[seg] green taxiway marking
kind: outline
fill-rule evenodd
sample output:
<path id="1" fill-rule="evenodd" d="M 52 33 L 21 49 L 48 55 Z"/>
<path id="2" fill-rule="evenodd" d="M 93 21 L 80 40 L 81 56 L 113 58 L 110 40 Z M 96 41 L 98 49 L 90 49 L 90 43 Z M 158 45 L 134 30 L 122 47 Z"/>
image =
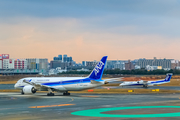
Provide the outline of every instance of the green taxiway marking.
<path id="1" fill-rule="evenodd" d="M 73 115 L 83 116 L 96 117 L 114 117 L 129 118 L 146 118 L 161 117 L 180 117 L 180 112 L 172 113 L 168 113 L 152 114 L 141 114 L 135 115 L 137 114 L 127 115 L 108 114 L 104 114 L 101 112 L 105 112 L 119 110 L 135 109 L 139 109 L 154 108 L 180 108 L 180 106 L 136 106 L 132 107 L 119 107 L 105 108 L 93 109 L 78 111 L 70 113 Z"/>

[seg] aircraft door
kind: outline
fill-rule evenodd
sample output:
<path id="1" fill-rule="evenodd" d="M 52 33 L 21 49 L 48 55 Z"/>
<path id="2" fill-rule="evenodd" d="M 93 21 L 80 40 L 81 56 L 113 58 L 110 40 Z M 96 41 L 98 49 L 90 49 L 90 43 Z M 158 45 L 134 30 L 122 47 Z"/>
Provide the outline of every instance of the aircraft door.
<path id="1" fill-rule="evenodd" d="M 77 89 L 79 90 L 82 89 L 83 85 L 83 80 L 80 80 L 77 85 Z"/>
<path id="2" fill-rule="evenodd" d="M 83 80 L 80 80 L 80 85 L 82 88 L 83 84 Z"/>

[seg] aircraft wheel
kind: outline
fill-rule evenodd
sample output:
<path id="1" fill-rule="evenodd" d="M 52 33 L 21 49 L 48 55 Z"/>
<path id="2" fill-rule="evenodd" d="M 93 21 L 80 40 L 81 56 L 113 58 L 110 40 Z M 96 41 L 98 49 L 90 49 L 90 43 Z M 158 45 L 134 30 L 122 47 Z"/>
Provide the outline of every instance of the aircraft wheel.
<path id="1" fill-rule="evenodd" d="M 22 96 L 24 93 L 22 89 L 21 92 Z"/>
<path id="2" fill-rule="evenodd" d="M 67 92 L 66 92 L 62 94 L 65 95 L 67 96 L 71 94 Z"/>
<path id="3" fill-rule="evenodd" d="M 47 96 L 54 96 L 54 93 L 47 93 Z"/>
<path id="4" fill-rule="evenodd" d="M 143 85 L 144 88 L 147 88 L 147 85 Z"/>

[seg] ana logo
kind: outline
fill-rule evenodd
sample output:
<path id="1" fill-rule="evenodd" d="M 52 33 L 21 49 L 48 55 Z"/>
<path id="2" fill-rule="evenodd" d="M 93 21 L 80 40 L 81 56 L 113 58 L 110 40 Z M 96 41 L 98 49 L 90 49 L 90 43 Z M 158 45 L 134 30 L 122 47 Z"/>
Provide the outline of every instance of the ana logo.
<path id="1" fill-rule="evenodd" d="M 167 81 L 169 78 L 169 76 L 167 76 L 165 80 Z"/>
<path id="2" fill-rule="evenodd" d="M 28 80 L 25 81 L 30 82 L 31 82 L 32 79 Z"/>
<path id="3" fill-rule="evenodd" d="M 102 68 L 104 64 L 101 60 L 97 65 L 94 70 L 96 77 L 97 75 Z"/>

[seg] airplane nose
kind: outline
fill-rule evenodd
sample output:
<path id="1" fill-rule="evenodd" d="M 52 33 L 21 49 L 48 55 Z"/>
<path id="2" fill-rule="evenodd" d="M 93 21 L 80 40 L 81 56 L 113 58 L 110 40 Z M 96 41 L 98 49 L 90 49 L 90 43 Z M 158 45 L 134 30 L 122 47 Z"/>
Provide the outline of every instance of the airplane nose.
<path id="1" fill-rule="evenodd" d="M 15 83 L 14 88 L 17 88 L 17 84 L 16 85 Z"/>

